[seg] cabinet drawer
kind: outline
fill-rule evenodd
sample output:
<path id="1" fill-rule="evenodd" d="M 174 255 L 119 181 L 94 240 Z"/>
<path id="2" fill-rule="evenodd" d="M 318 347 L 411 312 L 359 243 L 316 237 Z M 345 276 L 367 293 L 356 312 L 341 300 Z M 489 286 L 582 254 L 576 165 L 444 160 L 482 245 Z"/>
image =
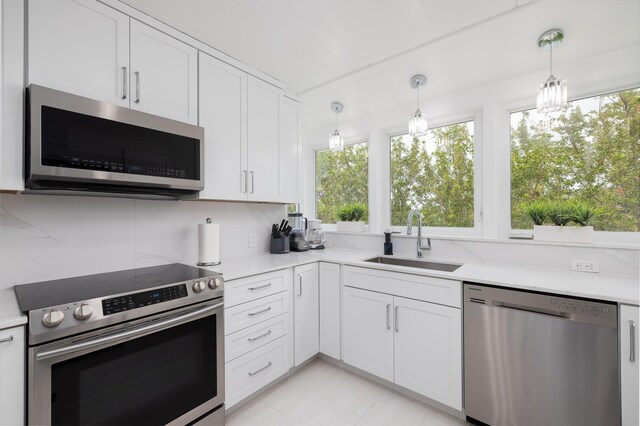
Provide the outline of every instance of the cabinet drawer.
<path id="1" fill-rule="evenodd" d="M 460 308 L 461 304 L 461 282 L 459 281 L 402 273 L 391 272 L 382 270 L 357 267 L 345 266 L 343 270 L 343 285 L 353 287 L 425 301 Z"/>
<path id="2" fill-rule="evenodd" d="M 229 308 L 225 310 L 225 335 L 228 335 L 284 313 L 288 312 L 289 304 L 289 292 L 283 292 Z"/>
<path id="3" fill-rule="evenodd" d="M 225 364 L 225 401 L 227 409 L 234 405 L 285 373 L 289 370 L 290 362 L 290 346 L 289 336 L 284 336 L 274 341 Z"/>
<path id="4" fill-rule="evenodd" d="M 229 307 L 254 300 L 266 296 L 287 290 L 287 282 L 286 275 L 291 273 L 288 269 L 274 272 L 225 282 L 225 306 Z"/>
<path id="5" fill-rule="evenodd" d="M 285 314 L 276 317 L 259 323 L 225 337 L 225 361 L 228 362 L 257 348 L 275 340 L 285 335 L 289 334 L 289 315 Z"/>

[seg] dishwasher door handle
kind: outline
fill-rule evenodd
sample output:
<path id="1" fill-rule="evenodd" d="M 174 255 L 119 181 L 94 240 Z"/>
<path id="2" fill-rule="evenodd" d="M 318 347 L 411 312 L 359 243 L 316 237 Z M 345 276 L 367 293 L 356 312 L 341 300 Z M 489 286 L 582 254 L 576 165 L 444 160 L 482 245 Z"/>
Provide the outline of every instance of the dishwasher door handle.
<path id="1" fill-rule="evenodd" d="M 530 313 L 553 316 L 559 318 L 570 318 L 568 313 L 559 312 L 523 305 L 499 301 L 492 301 L 492 305 L 496 307 L 504 308 L 522 311 Z"/>

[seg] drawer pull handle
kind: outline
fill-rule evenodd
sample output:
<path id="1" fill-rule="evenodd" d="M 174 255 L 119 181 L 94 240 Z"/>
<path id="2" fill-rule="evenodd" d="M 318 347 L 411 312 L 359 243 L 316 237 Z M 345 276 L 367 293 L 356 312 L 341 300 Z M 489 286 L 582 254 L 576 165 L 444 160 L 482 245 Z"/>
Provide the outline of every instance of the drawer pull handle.
<path id="1" fill-rule="evenodd" d="M 629 361 L 634 362 L 635 362 L 636 358 L 635 349 L 635 321 L 629 320 L 630 336 L 630 346 Z"/>
<path id="2" fill-rule="evenodd" d="M 254 287 L 248 287 L 248 290 L 252 290 L 251 291 L 260 289 L 269 287 L 273 284 L 270 282 L 269 283 L 262 285 Z"/>
<path id="3" fill-rule="evenodd" d="M 268 331 L 263 334 L 260 335 L 255 337 L 249 338 L 248 339 L 249 342 L 252 342 L 267 336 L 271 334 L 273 332 L 269 329 Z"/>
<path id="4" fill-rule="evenodd" d="M 268 362 L 268 364 L 253 372 L 248 372 L 249 376 L 253 376 L 263 371 L 271 366 L 272 366 L 272 362 Z"/>
<path id="5" fill-rule="evenodd" d="M 270 311 L 272 309 L 271 306 L 268 307 L 262 310 L 254 312 L 249 312 L 248 314 L 249 316 L 253 316 Z"/>
<path id="6" fill-rule="evenodd" d="M 14 340 L 13 337 L 13 335 L 11 335 L 5 338 L 1 339 L 0 338 L 0 343 L 10 342 Z"/>

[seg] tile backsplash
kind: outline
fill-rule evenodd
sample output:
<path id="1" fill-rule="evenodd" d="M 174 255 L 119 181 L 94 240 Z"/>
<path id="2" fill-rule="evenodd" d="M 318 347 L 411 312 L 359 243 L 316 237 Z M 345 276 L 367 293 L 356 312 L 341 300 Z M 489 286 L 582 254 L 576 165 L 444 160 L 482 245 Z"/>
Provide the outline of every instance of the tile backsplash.
<path id="1" fill-rule="evenodd" d="M 0 289 L 17 284 L 176 262 L 195 264 L 197 260 L 197 225 L 210 217 L 221 226 L 221 259 L 268 252 L 270 226 L 286 216 L 285 206 L 272 204 L 161 200 L 140 200 L 105 197 L 0 194 Z M 256 248 L 249 248 L 249 233 L 257 234 Z"/>

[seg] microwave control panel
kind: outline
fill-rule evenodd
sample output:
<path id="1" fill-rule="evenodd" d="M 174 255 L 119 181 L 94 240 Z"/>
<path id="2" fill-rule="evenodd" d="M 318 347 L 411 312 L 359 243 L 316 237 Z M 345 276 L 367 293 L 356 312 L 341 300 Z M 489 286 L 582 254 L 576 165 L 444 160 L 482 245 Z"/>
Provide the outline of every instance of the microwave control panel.
<path id="1" fill-rule="evenodd" d="M 181 298 L 187 297 L 188 295 L 186 284 L 180 284 L 172 286 L 121 296 L 102 300 L 103 315 L 109 315 L 125 311 L 144 307 L 155 304 L 169 301 Z"/>

